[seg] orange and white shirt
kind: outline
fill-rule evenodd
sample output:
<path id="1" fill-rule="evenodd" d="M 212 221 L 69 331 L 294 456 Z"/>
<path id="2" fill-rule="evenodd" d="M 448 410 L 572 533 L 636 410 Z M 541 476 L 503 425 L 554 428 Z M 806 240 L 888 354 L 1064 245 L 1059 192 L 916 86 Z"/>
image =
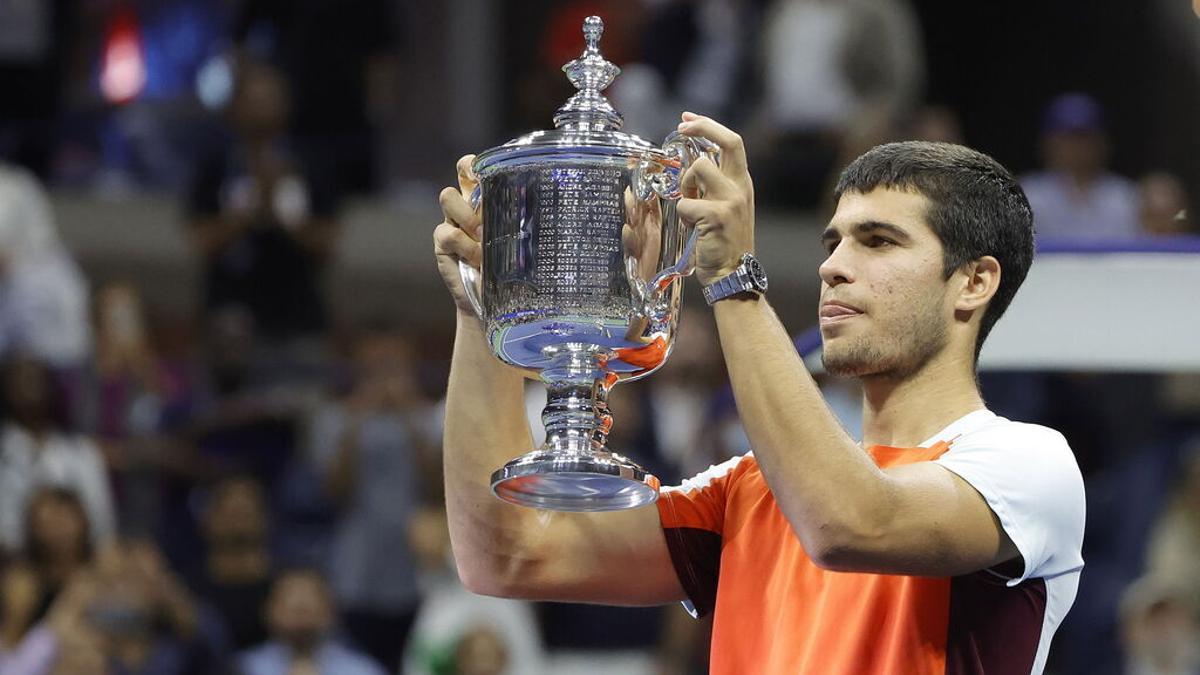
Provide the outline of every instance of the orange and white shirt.
<path id="1" fill-rule="evenodd" d="M 1083 481 L 1071 449 L 1059 432 L 1040 426 L 1013 422 L 982 409 L 963 417 L 915 449 L 874 446 L 866 449 L 881 468 L 932 460 L 963 478 L 983 496 L 1022 556 L 1012 563 L 951 579 L 827 571 L 814 565 L 776 503 L 752 453 L 732 459 L 662 492 L 657 506 L 674 566 L 696 617 L 714 611 L 710 673 L 858 675 L 1042 673 L 1053 634 L 1074 601 L 1083 562 L 1081 555 L 1085 512 Z"/>

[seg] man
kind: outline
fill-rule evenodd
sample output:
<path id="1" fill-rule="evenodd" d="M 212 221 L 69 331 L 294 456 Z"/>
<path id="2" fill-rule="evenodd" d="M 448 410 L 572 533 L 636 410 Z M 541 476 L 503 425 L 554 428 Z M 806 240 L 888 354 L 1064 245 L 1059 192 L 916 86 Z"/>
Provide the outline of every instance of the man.
<path id="1" fill-rule="evenodd" d="M 203 262 L 203 303 L 207 314 L 234 309 L 248 311 L 255 335 L 285 346 L 319 334 L 327 327 L 327 309 L 320 277 L 337 240 L 338 191 L 333 177 L 297 160 L 289 145 L 287 134 L 293 108 L 286 78 L 270 64 L 246 60 L 239 68 L 228 113 L 232 141 L 215 149 L 198 165 L 186 205 L 192 244 Z"/>
<path id="2" fill-rule="evenodd" d="M 262 485 L 251 476 L 230 476 L 221 480 L 213 487 L 210 498 L 201 515 L 200 527 L 204 542 L 204 552 L 198 568 L 193 572 L 192 585 L 197 594 L 207 600 L 225 622 L 233 647 L 237 650 L 245 650 L 266 640 L 268 636 L 265 611 L 272 584 L 272 574 L 275 567 L 270 546 L 271 516 Z"/>
<path id="3" fill-rule="evenodd" d="M 34 176 L 25 170 L 0 161 L 0 357 L 22 353 L 37 357 L 56 370 L 69 370 L 80 367 L 90 354 L 92 343 L 88 283 L 77 263 L 61 240 L 47 193 Z"/>
<path id="4" fill-rule="evenodd" d="M 274 584 L 267 604 L 266 616 L 273 639 L 256 648 L 242 653 L 239 659 L 240 672 L 246 675 L 383 675 L 384 671 L 368 657 L 341 645 L 330 637 L 336 614 L 333 599 L 325 580 L 320 573 L 310 569 L 294 569 L 280 574 Z"/>
<path id="5" fill-rule="evenodd" d="M 378 325 L 360 336 L 353 346 L 353 387 L 342 400 L 327 402 L 315 410 L 309 426 L 309 453 L 327 494 L 339 509 L 330 555 L 330 580 L 347 634 L 388 672 L 399 671 L 407 637 L 420 602 L 416 561 L 410 542 L 410 524 L 429 498 L 422 486 L 438 484 L 440 479 L 417 422 L 426 410 L 416 381 L 414 349 L 404 332 Z M 377 582 L 383 576 L 389 580 L 384 586 Z"/>
<path id="6" fill-rule="evenodd" d="M 445 189 L 440 198 L 446 218 L 433 235 L 440 269 L 459 307 L 458 330 L 448 392 L 445 443 L 448 518 L 457 565 L 465 585 L 478 593 L 637 605 L 686 599 L 698 613 L 715 610 L 711 668 L 713 673 L 1041 673 L 1053 633 L 1072 603 L 1078 582 L 1084 515 L 1083 482 L 1066 440 L 1050 429 L 1007 421 L 987 411 L 977 388 L 974 365 L 984 337 L 1014 296 L 1032 260 L 1032 214 L 1012 175 L 988 156 L 950 144 L 902 143 L 876 147 L 848 166 L 837 185 L 838 207 L 821 239 L 829 255 L 819 270 L 822 281 L 820 317 L 826 370 L 862 380 L 864 443 L 858 445 L 834 419 L 763 294 L 745 291 L 711 302 L 741 418 L 754 450 L 664 491 L 656 507 L 604 514 L 548 514 L 504 505 L 488 492 L 488 470 L 529 448 L 529 434 L 519 405 L 521 377 L 491 357 L 454 269 L 457 258 L 479 263 L 479 222 L 461 196 L 473 187 L 467 157 L 459 165 L 461 190 Z M 696 275 L 707 289 L 744 267 L 743 255 L 754 250 L 753 189 L 740 136 L 710 119 L 685 113 L 679 131 L 712 139 L 723 149 L 721 167 L 702 159 L 687 172 L 678 213 L 699 228 Z"/>
<path id="7" fill-rule="evenodd" d="M 1036 230 L 1043 236 L 1098 239 L 1134 238 L 1138 233 L 1138 202 L 1136 185 L 1131 181 L 1108 170 L 1109 142 L 1102 108 L 1096 100 L 1086 94 L 1071 93 L 1058 96 L 1048 105 L 1042 120 L 1041 150 L 1046 164 L 1045 170 L 1022 177 L 1021 184 L 1036 215 Z"/>

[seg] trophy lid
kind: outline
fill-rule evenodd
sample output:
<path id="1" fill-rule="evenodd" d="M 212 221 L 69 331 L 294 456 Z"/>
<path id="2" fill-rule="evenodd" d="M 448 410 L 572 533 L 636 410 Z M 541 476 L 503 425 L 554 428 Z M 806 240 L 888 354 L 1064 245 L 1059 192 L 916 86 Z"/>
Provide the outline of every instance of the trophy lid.
<path id="1" fill-rule="evenodd" d="M 554 115 L 555 129 L 535 131 L 480 153 L 475 161 L 474 170 L 478 173 L 521 159 L 537 161 L 550 159 L 554 156 L 640 156 L 647 152 L 661 155 L 661 150 L 655 145 L 635 135 L 619 131 L 624 120 L 601 92 L 608 87 L 620 72 L 620 68 L 603 58 L 598 45 L 604 29 L 603 21 L 597 16 L 589 16 L 583 21 L 585 48 L 580 56 L 561 67 L 577 91 Z"/>

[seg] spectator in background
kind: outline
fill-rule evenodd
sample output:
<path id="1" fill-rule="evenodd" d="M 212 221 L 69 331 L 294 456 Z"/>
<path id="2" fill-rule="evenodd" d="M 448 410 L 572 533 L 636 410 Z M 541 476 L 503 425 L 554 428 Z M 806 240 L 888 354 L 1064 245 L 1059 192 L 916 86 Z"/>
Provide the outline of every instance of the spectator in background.
<path id="1" fill-rule="evenodd" d="M 69 489 L 46 486 L 34 491 L 22 513 L 26 522 L 24 542 L 20 556 L 4 573 L 2 585 L 0 619 L 0 644 L 11 650 L 22 642 L 29 631 L 46 617 L 57 597 L 88 564 L 92 558 L 93 547 L 89 531 L 88 517 L 77 494 Z"/>
<path id="2" fill-rule="evenodd" d="M 267 60 L 279 66 L 295 99 L 294 115 L 289 126 L 296 150 L 306 166 L 338 182 L 338 187 L 361 192 L 375 187 L 375 147 L 373 122 L 391 114 L 387 109 L 398 104 L 400 77 L 395 53 L 397 38 L 393 3 L 382 0 L 248 0 L 242 3 L 234 20 L 233 33 L 243 57 Z"/>
<path id="3" fill-rule="evenodd" d="M 1123 675 L 1200 675 L 1200 622 L 1196 606 L 1168 582 L 1148 575 L 1133 583 L 1124 593 L 1121 604 L 1121 638 L 1125 656 Z"/>
<path id="4" fill-rule="evenodd" d="M 615 107 L 625 118 L 623 130 L 659 141 L 675 128 L 679 110 L 700 110 L 722 119 L 736 119 L 743 112 L 737 104 L 747 92 L 753 45 L 757 43 L 758 13 L 757 3 L 738 0 L 674 0 L 663 3 L 622 3 L 631 6 L 652 4 L 644 21 L 641 55 L 636 62 L 621 64 L 622 72 L 607 92 Z M 602 48 L 611 61 L 609 33 L 607 29 Z M 630 17 L 626 30 L 643 23 L 642 17 Z M 584 15 L 579 15 L 570 27 L 574 37 Z M 618 15 L 614 21 L 624 21 L 628 18 Z M 610 13 L 599 12 L 608 22 Z M 578 38 L 568 43 L 576 47 Z"/>
<path id="5" fill-rule="evenodd" d="M 221 657 L 223 650 L 219 629 L 211 625 L 202 630 L 200 614 L 192 599 L 166 567 L 153 545 L 146 542 L 110 544 L 93 557 L 87 519 L 79 500 L 69 491 L 49 487 L 36 494 L 28 510 L 29 532 L 25 557 L 8 569 L 3 580 L 3 622 L 0 626 L 0 671 L 7 675 L 75 674 L 112 672 L 128 675 L 213 675 L 226 672 Z"/>
<path id="6" fill-rule="evenodd" d="M 330 563 L 332 589 L 341 607 L 344 627 L 354 642 L 392 673 L 400 666 L 405 643 L 419 604 L 416 563 L 409 542 L 409 525 L 423 502 L 437 501 L 440 496 L 440 467 L 422 434 L 422 419 L 429 409 L 418 390 L 414 374 L 415 356 L 407 338 L 396 330 L 375 328 L 359 338 L 353 348 L 353 386 L 342 400 L 329 403 L 316 412 L 310 428 L 310 451 L 327 494 L 340 508 Z"/>
<path id="7" fill-rule="evenodd" d="M 85 427 L 95 435 L 116 481 L 123 532 L 149 536 L 154 531 L 159 510 L 160 469 L 172 466 L 177 457 L 176 443 L 165 434 L 172 421 L 178 421 L 187 407 L 190 391 L 187 378 L 180 368 L 170 367 L 151 344 L 140 293 L 126 282 L 108 283 L 97 292 L 95 301 L 96 349 L 88 377 L 83 417 Z"/>
<path id="8" fill-rule="evenodd" d="M 1200 608 L 1200 493 L 1200 440 L 1196 440 L 1184 454 L 1179 471 L 1179 482 L 1175 487 L 1166 508 L 1153 527 L 1147 550 L 1147 569 L 1148 573 L 1169 583 L 1186 594 L 1186 600 L 1194 606 Z"/>
<path id="9" fill-rule="evenodd" d="M 34 358 L 12 357 L 0 366 L 1 425 L 0 430 L 0 547 L 14 551 L 24 538 L 22 518 L 27 500 L 41 486 L 50 485 L 66 487 L 76 492 L 87 513 L 93 543 L 103 543 L 115 533 L 115 516 L 108 475 L 102 455 L 92 439 L 68 432 L 63 422 L 65 406 L 47 364 Z"/>
<path id="10" fill-rule="evenodd" d="M 1188 206 L 1187 194 L 1180 179 L 1172 174 L 1160 171 L 1151 173 L 1142 178 L 1138 185 L 1141 232 L 1151 236 L 1172 236 L 1193 233 L 1192 219 Z"/>
<path id="11" fill-rule="evenodd" d="M 192 596 L 166 564 L 157 548 L 149 541 L 126 541 L 109 547 L 98 555 L 94 573 L 94 594 L 87 604 L 84 615 L 88 625 L 100 636 L 112 672 L 124 675 L 182 675 L 227 672 L 223 651 L 218 629 L 204 629 L 201 612 Z"/>
<path id="12" fill-rule="evenodd" d="M 201 569 L 193 573 L 192 588 L 210 604 L 223 619 L 235 649 L 240 651 L 267 640 L 267 630 L 265 622 L 267 602 L 274 568 L 273 557 L 268 545 L 269 520 L 261 486 L 249 477 L 231 477 L 220 482 L 212 489 L 208 505 L 203 515 L 202 527 L 206 548 Z"/>
<path id="13" fill-rule="evenodd" d="M 24 170 L 0 163 L 0 355 L 21 351 L 36 355 L 58 370 L 73 368 L 82 364 L 90 349 L 91 335 L 88 313 L 88 294 L 87 283 L 75 262 L 60 241 L 48 200 L 41 186 L 33 176 Z"/>
<path id="14" fill-rule="evenodd" d="M 1109 140 L 1106 132 L 1103 112 L 1098 102 L 1086 94 L 1070 93 L 1055 98 L 1046 109 L 1042 122 L 1041 148 L 1046 170 L 1023 177 L 1021 182 L 1033 211 L 1036 230 L 1039 236 L 1111 239 L 1135 237 L 1138 232 L 1138 199 L 1135 185 L 1129 180 L 1108 171 Z"/>
<path id="15" fill-rule="evenodd" d="M 763 23 L 763 92 L 760 108 L 747 133 L 748 152 L 756 159 L 755 188 L 761 202 L 778 206 L 815 208 L 831 186 L 833 170 L 872 146 L 891 139 L 898 125 L 908 118 L 918 100 L 925 75 L 923 54 L 918 23 L 910 5 L 902 0 L 844 0 L 836 3 L 819 0 L 777 0 L 766 12 Z"/>
<path id="16" fill-rule="evenodd" d="M 187 428 L 188 436 L 195 444 L 200 464 L 213 478 L 238 473 L 249 474 L 261 482 L 267 495 L 273 495 L 292 460 L 297 446 L 299 427 L 307 410 L 314 404 L 316 393 L 302 383 L 268 367 L 269 359 L 256 347 L 252 319 L 247 312 L 233 307 L 210 314 L 207 322 L 209 331 L 203 363 L 208 371 L 198 390 L 197 402 Z"/>
<path id="17" fill-rule="evenodd" d="M 337 231 L 333 189 L 294 158 L 285 137 L 291 107 L 286 81 L 271 65 L 249 61 L 239 64 L 234 93 L 227 111 L 235 137 L 233 144 L 207 159 L 198 169 L 187 205 L 193 244 L 204 263 L 204 307 L 208 312 L 239 307 L 250 313 L 253 335 L 285 344 L 294 339 L 317 336 L 327 325 L 326 308 L 320 285 L 321 271 L 332 250 Z"/>
<path id="18" fill-rule="evenodd" d="M 44 620 L 32 628 L 21 642 L 10 649 L 0 644 L 0 671 L 6 675 L 105 675 L 111 672 L 105 653 L 105 645 L 87 621 L 86 611 L 96 591 L 95 581 L 87 574 L 79 574 L 57 597 Z"/>
<path id="19" fill-rule="evenodd" d="M 385 672 L 369 658 L 341 645 L 330 637 L 336 616 L 334 602 L 324 578 L 314 570 L 298 569 L 282 573 L 273 585 L 267 609 L 271 640 L 265 644 L 242 654 L 239 660 L 243 675 L 381 675 Z"/>
<path id="20" fill-rule="evenodd" d="M 140 295 L 132 285 L 118 282 L 106 284 L 97 291 L 95 299 L 96 349 L 93 361 L 96 390 L 88 425 L 102 438 L 119 438 L 134 434 L 150 433 L 156 428 L 159 408 L 158 393 L 162 385 L 155 355 L 149 343 Z"/>

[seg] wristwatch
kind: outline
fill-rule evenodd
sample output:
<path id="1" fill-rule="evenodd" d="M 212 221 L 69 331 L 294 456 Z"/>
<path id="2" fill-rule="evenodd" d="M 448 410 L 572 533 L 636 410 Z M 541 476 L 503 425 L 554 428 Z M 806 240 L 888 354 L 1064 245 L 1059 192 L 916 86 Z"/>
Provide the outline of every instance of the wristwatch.
<path id="1" fill-rule="evenodd" d="M 707 303 L 711 305 L 720 300 L 746 292 L 750 292 L 760 295 L 764 294 L 768 287 L 768 280 L 764 269 L 757 259 L 750 253 L 745 253 L 742 257 L 740 264 L 728 275 L 703 287 L 703 293 Z"/>

